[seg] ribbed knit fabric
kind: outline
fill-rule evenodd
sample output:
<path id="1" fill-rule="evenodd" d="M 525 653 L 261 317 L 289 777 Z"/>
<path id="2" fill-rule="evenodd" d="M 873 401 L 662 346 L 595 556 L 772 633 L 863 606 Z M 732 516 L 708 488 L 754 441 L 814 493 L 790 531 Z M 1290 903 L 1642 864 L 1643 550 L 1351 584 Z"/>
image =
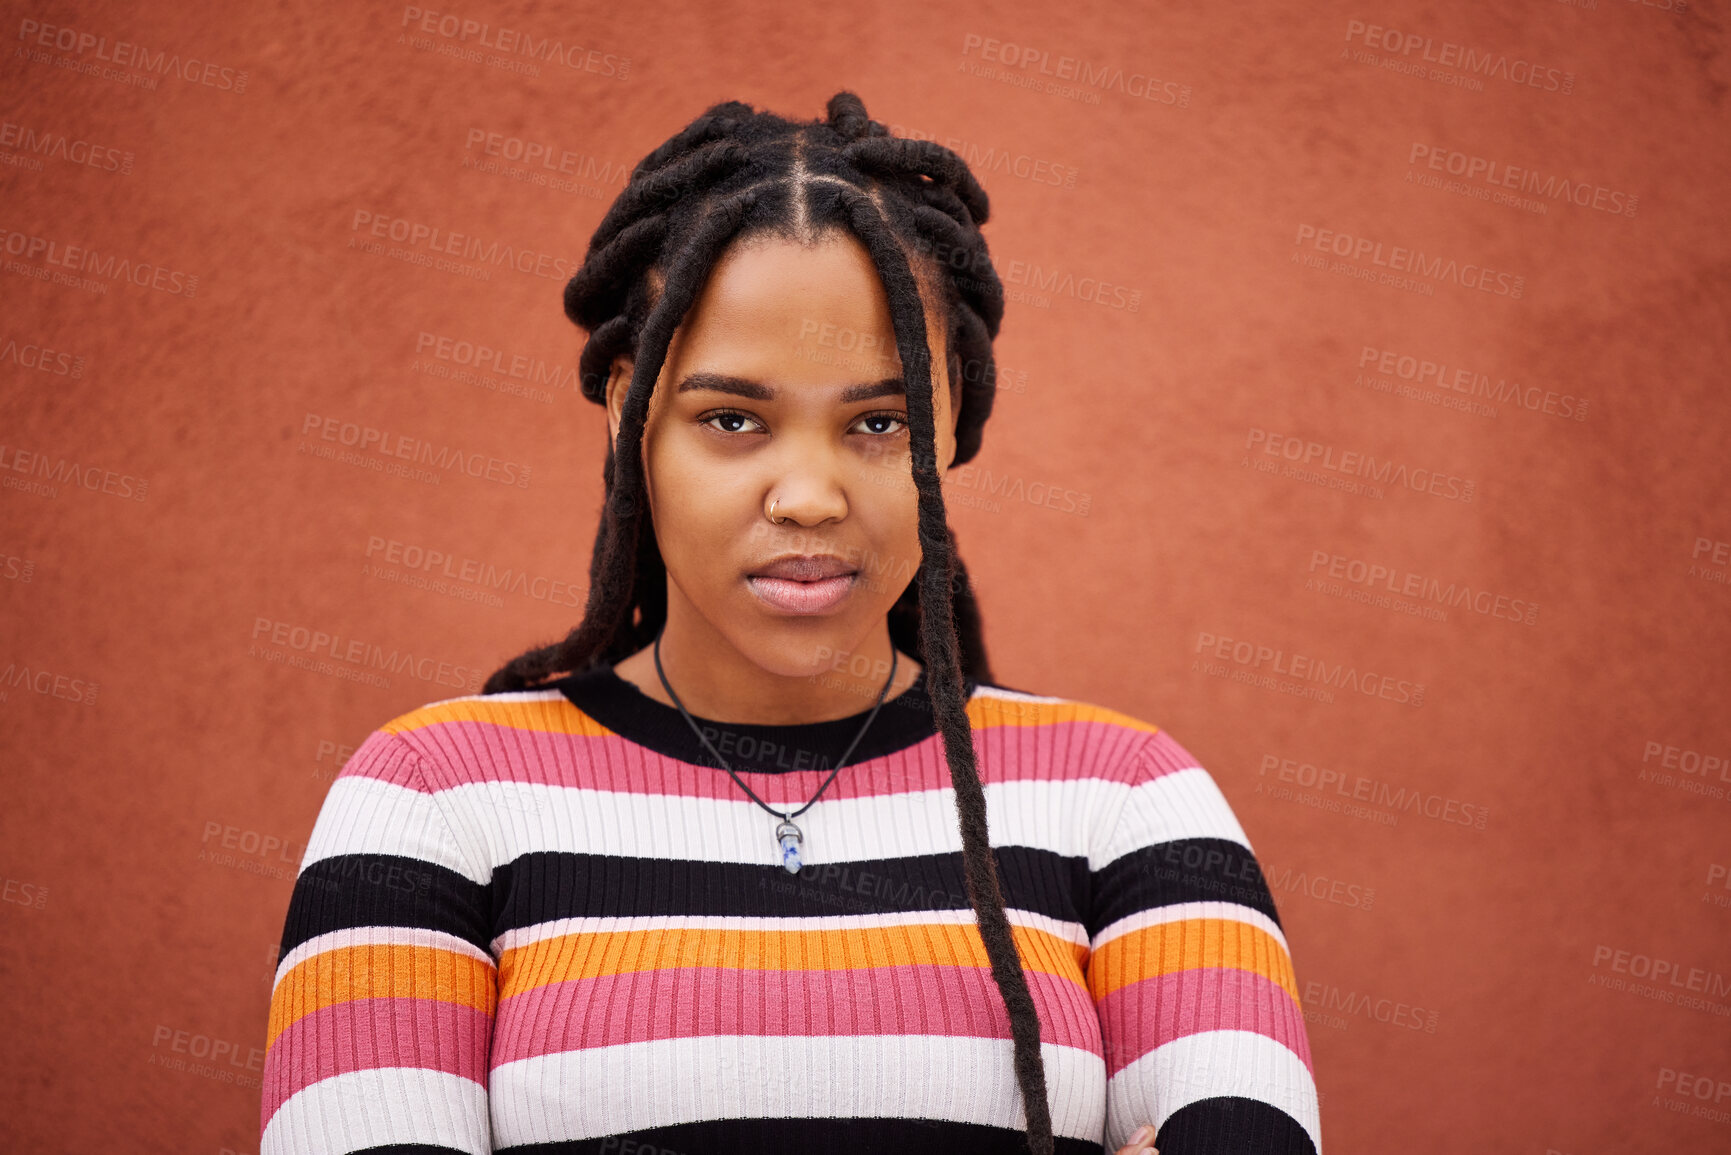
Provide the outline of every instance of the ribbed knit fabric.
<path id="1" fill-rule="evenodd" d="M 805 868 L 784 871 L 770 817 L 715 765 L 681 714 L 603 667 L 527 692 L 450 699 L 414 709 L 374 731 L 340 770 L 317 817 L 291 898 L 270 1010 L 261 1110 L 261 1155 L 362 1152 L 945 1152 L 1025 1152 L 1025 1116 L 1013 1070 L 1010 1025 L 965 890 L 956 808 L 924 678 L 884 704 L 845 768 L 800 822 Z M 1319 1116 L 1310 1054 L 1287 942 L 1247 838 L 1209 773 L 1162 729 L 1108 708 L 969 681 L 968 709 L 1008 915 L 1039 1014 L 1051 1114 L 1059 1153 L 1114 1151 L 1139 1124 L 1154 1123 L 1161 1155 L 1319 1151 Z M 865 710 L 848 718 L 785 727 L 697 721 L 757 795 L 785 812 L 808 801 L 867 717 Z"/>

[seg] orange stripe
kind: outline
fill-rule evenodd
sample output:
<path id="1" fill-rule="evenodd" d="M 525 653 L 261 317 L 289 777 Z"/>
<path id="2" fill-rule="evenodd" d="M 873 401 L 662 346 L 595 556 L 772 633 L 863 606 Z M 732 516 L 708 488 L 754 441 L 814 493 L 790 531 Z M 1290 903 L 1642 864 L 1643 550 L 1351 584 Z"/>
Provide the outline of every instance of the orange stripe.
<path id="1" fill-rule="evenodd" d="M 398 997 L 432 999 L 494 1013 L 497 997 L 488 965 L 473 956 L 426 946 L 374 944 L 330 949 L 298 964 L 282 977 L 271 1000 L 267 1044 L 273 1043 L 279 1034 L 301 1018 L 332 1005 L 357 999 Z"/>
<path id="2" fill-rule="evenodd" d="M 458 700 L 426 705 L 393 719 L 379 728 L 389 733 L 399 734 L 447 723 L 468 721 L 504 726 L 521 730 L 603 737 L 613 733 L 562 697 L 543 701 Z M 1112 725 L 1139 732 L 1156 733 L 1159 728 L 1132 716 L 1089 703 L 1076 701 L 1032 702 L 975 697 L 966 706 L 971 727 L 978 729 L 1043 726 L 1059 723 L 1091 722 Z"/>
<path id="3" fill-rule="evenodd" d="M 970 723 L 976 730 L 1000 727 L 1034 727 L 1065 723 L 1099 723 L 1150 734 L 1157 732 L 1158 727 L 1140 719 L 1105 707 L 1082 701 L 1034 702 L 1007 699 L 975 697 L 966 705 Z"/>
<path id="4" fill-rule="evenodd" d="M 499 963 L 501 993 L 516 994 L 545 984 L 659 969 L 701 967 L 758 970 L 834 970 L 921 964 L 989 968 L 989 960 L 976 925 L 918 924 L 892 927 L 808 930 L 741 930 L 681 928 L 608 932 L 580 932 L 551 937 L 505 951 Z M 1083 982 L 1087 947 L 1042 930 L 1012 925 L 1012 934 L 1027 969 Z"/>
<path id="5" fill-rule="evenodd" d="M 1285 989 L 1297 1004 L 1299 997 L 1290 957 L 1280 942 L 1261 928 L 1233 919 L 1196 918 L 1154 925 L 1126 933 L 1107 942 L 1096 951 L 1088 975 L 1089 990 L 1097 1002 L 1114 991 L 1133 982 L 1183 970 L 1207 967 L 1225 967 L 1245 970 L 1261 975 Z"/>
<path id="6" fill-rule="evenodd" d="M 401 734 L 442 724 L 457 722 L 475 722 L 504 726 L 519 730 L 569 734 L 590 737 L 604 736 L 614 733 L 591 718 L 562 696 L 556 699 L 536 701 L 459 700 L 422 706 L 390 721 L 379 728 L 389 733 Z"/>

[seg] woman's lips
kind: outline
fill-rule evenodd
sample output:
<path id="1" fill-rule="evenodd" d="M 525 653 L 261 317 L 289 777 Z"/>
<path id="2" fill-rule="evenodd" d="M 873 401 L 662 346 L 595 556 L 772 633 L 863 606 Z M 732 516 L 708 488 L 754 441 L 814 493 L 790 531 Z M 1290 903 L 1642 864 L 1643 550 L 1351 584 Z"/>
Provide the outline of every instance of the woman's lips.
<path id="1" fill-rule="evenodd" d="M 781 612 L 796 614 L 814 614 L 826 612 L 838 605 L 849 595 L 858 576 L 856 572 L 813 581 L 806 581 L 751 575 L 746 579 L 753 592 L 770 607 Z"/>

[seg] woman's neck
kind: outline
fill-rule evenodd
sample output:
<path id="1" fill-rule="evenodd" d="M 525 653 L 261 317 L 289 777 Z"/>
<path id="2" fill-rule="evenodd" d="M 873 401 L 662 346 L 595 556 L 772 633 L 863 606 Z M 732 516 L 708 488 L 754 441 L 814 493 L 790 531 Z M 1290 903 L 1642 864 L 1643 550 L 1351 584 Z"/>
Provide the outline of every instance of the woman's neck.
<path id="1" fill-rule="evenodd" d="M 821 664 L 809 673 L 784 673 L 768 669 L 716 633 L 704 644 L 701 630 L 695 639 L 670 620 L 661 637 L 661 666 L 679 701 L 691 715 L 722 722 L 785 725 L 831 720 L 870 710 L 881 693 L 885 703 L 909 689 L 923 668 L 915 659 L 891 647 L 886 620 L 884 627 L 839 660 Z M 668 695 L 656 667 L 654 643 L 616 663 L 613 671 L 647 696 L 667 706 L 677 705 Z M 889 681 L 893 654 L 894 679 Z"/>

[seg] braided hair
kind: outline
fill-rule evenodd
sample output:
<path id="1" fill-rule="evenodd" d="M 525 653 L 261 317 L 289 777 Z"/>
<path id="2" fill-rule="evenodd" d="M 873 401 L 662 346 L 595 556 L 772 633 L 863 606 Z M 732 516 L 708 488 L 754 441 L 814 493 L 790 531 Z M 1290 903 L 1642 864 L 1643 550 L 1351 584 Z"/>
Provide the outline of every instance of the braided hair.
<path id="1" fill-rule="evenodd" d="M 648 520 L 640 446 L 649 404 L 675 330 L 699 295 L 713 266 L 729 243 L 762 233 L 810 244 L 828 229 L 850 232 L 863 244 L 886 291 L 906 393 L 922 562 L 888 615 L 892 645 L 921 655 L 957 802 L 966 888 L 1012 1031 L 1014 1065 L 1033 1155 L 1050 1155 L 1054 1147 L 1036 1010 L 1006 916 L 966 708 L 963 678 L 991 682 L 977 605 L 949 528 L 937 470 L 933 385 L 922 284 L 935 290 L 945 322 L 945 357 L 957 420 L 954 465 L 974 457 L 994 399 L 993 343 L 1003 315 L 1004 294 L 979 227 L 989 216 L 988 196 L 958 154 L 933 142 L 899 138 L 868 116 L 859 96 L 844 90 L 828 100 L 826 121 L 796 122 L 737 101 L 718 103 L 644 158 L 591 237 L 584 263 L 564 289 L 564 312 L 589 334 L 578 364 L 583 396 L 603 405 L 614 358 L 631 356 L 634 369 L 604 466 L 605 501 L 594 547 L 585 617 L 563 640 L 522 654 L 488 677 L 483 694 L 523 690 L 566 672 L 617 662 L 651 644 L 666 620 L 666 570 Z"/>

